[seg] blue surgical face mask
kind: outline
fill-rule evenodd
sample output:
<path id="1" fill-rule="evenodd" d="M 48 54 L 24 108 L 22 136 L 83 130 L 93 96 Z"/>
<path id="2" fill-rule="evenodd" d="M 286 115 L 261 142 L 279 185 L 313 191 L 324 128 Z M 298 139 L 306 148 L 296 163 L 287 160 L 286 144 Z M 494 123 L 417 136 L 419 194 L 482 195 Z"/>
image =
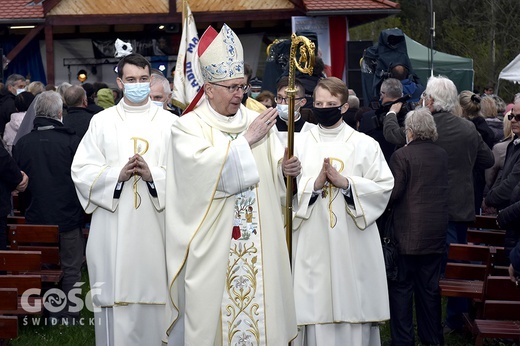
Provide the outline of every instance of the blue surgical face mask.
<path id="1" fill-rule="evenodd" d="M 279 117 L 286 122 L 289 120 L 288 113 L 288 105 L 286 104 L 277 104 L 276 107 L 276 109 L 278 112 Z"/>
<path id="2" fill-rule="evenodd" d="M 149 95 L 150 91 L 150 85 L 149 81 L 144 83 L 123 83 L 124 87 L 124 95 L 133 103 L 140 103 L 146 99 Z"/>
<path id="3" fill-rule="evenodd" d="M 17 95 L 21 93 L 27 91 L 24 89 L 16 89 L 16 91 Z"/>
<path id="4" fill-rule="evenodd" d="M 251 97 L 255 99 L 257 98 L 260 93 L 261 92 L 251 92 Z"/>
<path id="5" fill-rule="evenodd" d="M 289 105 L 287 104 L 278 104 L 277 103 L 276 108 L 279 114 L 279 117 L 286 122 L 289 120 L 288 113 L 289 109 Z M 300 101 L 296 101 L 294 111 L 294 121 L 298 121 L 300 117 L 299 108 L 300 110 Z"/>
<path id="6" fill-rule="evenodd" d="M 160 101 L 153 101 L 152 99 L 152 103 L 156 105 L 161 108 L 165 107 L 164 106 L 164 103 Z"/>

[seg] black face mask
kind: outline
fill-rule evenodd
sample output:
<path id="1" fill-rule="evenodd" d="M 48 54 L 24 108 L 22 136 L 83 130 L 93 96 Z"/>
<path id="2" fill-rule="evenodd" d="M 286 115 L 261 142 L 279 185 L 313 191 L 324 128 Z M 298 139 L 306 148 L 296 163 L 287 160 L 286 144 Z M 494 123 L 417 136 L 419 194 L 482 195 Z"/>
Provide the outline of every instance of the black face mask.
<path id="1" fill-rule="evenodd" d="M 321 126 L 329 127 L 335 124 L 342 118 L 341 107 L 337 107 L 317 108 L 313 107 L 312 110 L 314 116 L 318 122 Z"/>

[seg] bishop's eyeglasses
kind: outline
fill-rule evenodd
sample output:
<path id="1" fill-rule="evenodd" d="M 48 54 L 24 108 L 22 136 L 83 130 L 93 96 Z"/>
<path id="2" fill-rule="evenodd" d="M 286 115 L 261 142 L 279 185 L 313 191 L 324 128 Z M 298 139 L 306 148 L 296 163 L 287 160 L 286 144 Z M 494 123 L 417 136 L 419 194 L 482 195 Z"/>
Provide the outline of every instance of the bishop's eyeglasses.
<path id="1" fill-rule="evenodd" d="M 233 85 L 229 86 L 210 82 L 210 84 L 222 87 L 227 89 L 229 93 L 234 93 L 238 90 L 240 89 L 244 94 L 247 93 L 250 87 L 249 85 L 239 84 L 241 85 Z"/>

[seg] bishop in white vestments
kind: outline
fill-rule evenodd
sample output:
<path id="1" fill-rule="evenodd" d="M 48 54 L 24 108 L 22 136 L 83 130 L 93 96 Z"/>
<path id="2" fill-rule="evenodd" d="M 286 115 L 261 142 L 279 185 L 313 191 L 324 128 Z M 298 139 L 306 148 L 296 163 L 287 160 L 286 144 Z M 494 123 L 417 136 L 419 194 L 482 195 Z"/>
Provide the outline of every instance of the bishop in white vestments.
<path id="1" fill-rule="evenodd" d="M 167 340 L 170 345 L 202 346 L 225 345 L 285 345 L 297 335 L 289 259 L 280 207 L 285 189 L 279 174 L 283 150 L 273 128 L 278 113 L 272 108 L 259 114 L 241 105 L 241 100 L 248 87 L 243 84 L 243 52 L 238 36 L 225 24 L 217 36 L 204 33 L 199 46 L 199 55 L 205 81 L 205 99 L 191 112 L 181 117 L 172 127 L 172 143 L 167 174 L 166 247 L 170 299 L 167 308 Z"/>

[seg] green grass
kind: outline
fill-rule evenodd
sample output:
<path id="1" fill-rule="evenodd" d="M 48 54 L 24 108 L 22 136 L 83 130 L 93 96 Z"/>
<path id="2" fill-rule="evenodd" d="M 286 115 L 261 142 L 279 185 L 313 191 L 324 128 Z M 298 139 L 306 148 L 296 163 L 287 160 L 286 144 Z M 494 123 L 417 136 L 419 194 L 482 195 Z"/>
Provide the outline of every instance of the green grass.
<path id="1" fill-rule="evenodd" d="M 60 346 L 91 346 L 95 345 L 94 330 L 94 326 L 66 326 L 58 325 L 54 326 L 36 325 L 21 325 L 20 335 L 10 343 L 10 345 L 17 346 L 32 346 L 39 345 Z"/>
<path id="2" fill-rule="evenodd" d="M 445 346 L 474 346 L 474 339 L 470 334 L 466 334 L 451 333 L 453 334 L 445 335 Z M 391 346 L 390 328 L 389 322 L 386 322 L 380 327 L 382 346 Z M 416 334 L 416 345 L 421 345 L 418 340 L 420 340 Z M 488 343 L 484 345 L 506 345 L 504 344 L 492 344 Z"/>
<path id="3" fill-rule="evenodd" d="M 453 333 L 444 335 L 445 341 L 445 346 L 473 346 L 475 342 L 475 337 L 466 331 L 462 333 Z M 382 346 L 391 346 L 390 323 L 386 321 L 380 328 Z M 514 342 L 510 342 L 506 340 L 486 339 L 485 338 L 484 343 L 485 346 L 520 346 Z M 442 300 L 443 310 L 443 321 L 445 317 L 446 305 L 447 300 L 443 296 Z M 416 332 L 415 340 L 417 346 L 421 345 L 418 337 Z M 415 310 L 414 312 L 414 322 L 415 320 Z"/>
<path id="4" fill-rule="evenodd" d="M 36 316 L 28 316 L 26 320 L 23 317 L 19 318 L 19 336 L 11 341 L 10 345 L 15 346 L 95 346 L 95 341 L 94 326 L 88 322 L 94 315 L 86 307 L 80 312 L 84 322 L 83 325 L 68 326 L 60 325 L 46 325 L 42 317 Z M 468 333 L 453 333 L 445 336 L 445 346 L 470 346 L 474 345 L 474 337 Z M 389 346 L 391 343 L 389 322 L 380 325 L 382 346 Z M 485 340 L 484 346 L 508 346 L 516 344 L 498 340 L 489 340 Z M 82 289 L 82 298 L 89 290 L 87 270 L 83 269 L 82 281 L 87 283 Z M 443 299 L 443 312 L 445 309 L 446 299 Z"/>
<path id="5" fill-rule="evenodd" d="M 63 325 L 50 325 L 42 316 L 36 315 L 24 317 L 19 317 L 19 336 L 15 339 L 11 340 L 10 345 L 15 346 L 95 346 L 94 324 L 89 323 L 91 318 L 93 318 L 93 314 L 85 306 L 81 312 L 81 320 L 83 325 L 71 325 L 67 326 Z M 82 297 L 84 302 L 85 295 L 89 290 L 87 269 L 84 269 L 82 273 L 82 281 L 87 283 L 82 288 Z"/>

